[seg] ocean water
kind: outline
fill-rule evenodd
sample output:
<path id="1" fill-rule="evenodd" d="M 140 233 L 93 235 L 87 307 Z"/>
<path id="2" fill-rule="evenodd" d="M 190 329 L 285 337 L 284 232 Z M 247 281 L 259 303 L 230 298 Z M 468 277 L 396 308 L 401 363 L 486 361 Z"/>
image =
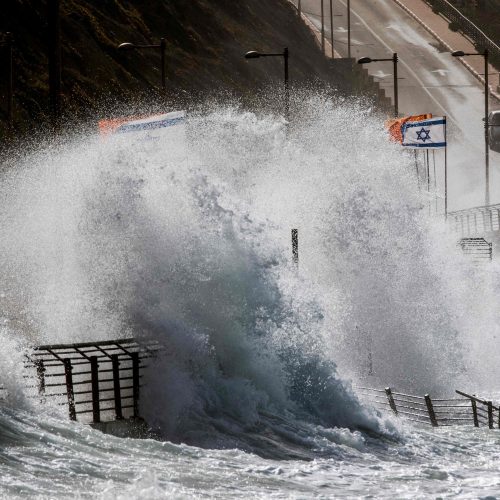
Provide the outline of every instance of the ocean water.
<path id="1" fill-rule="evenodd" d="M 42 145 L 29 145 L 6 160 L 0 183 L 0 274 L 1 335 L 0 380 L 5 392 L 0 404 L 0 496 L 7 498 L 306 498 L 484 498 L 500 496 L 499 432 L 465 427 L 429 429 L 378 412 L 358 396 L 356 386 L 392 387 L 415 394 L 451 395 L 456 388 L 487 395 L 497 392 L 498 276 L 497 261 L 478 267 L 457 251 L 457 238 L 434 211 L 416 176 L 414 157 L 387 141 L 382 118 L 365 105 L 305 93 L 295 104 L 297 118 L 289 126 L 278 116 L 219 105 L 190 115 L 185 125 L 162 136 L 104 138 L 80 134 Z M 161 340 L 167 351 L 146 370 L 140 409 L 155 439 L 118 438 L 66 418 L 65 409 L 31 399 L 23 368 L 24 354 L 35 344 L 132 337 Z M 299 229 L 299 267 L 291 262 L 290 229 Z"/>

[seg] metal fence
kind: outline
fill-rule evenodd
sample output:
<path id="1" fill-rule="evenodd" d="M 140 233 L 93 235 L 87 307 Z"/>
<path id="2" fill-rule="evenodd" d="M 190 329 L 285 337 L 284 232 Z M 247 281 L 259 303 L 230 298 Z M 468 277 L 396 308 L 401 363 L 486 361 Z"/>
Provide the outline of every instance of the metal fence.
<path id="1" fill-rule="evenodd" d="M 462 238 L 477 235 L 481 235 L 485 233 L 496 231 L 500 231 L 500 204 L 477 207 L 448 213 L 447 219 L 454 231 L 461 235 Z"/>
<path id="2" fill-rule="evenodd" d="M 472 425 L 479 427 L 500 428 L 500 412 L 499 407 L 494 405 L 491 401 L 487 401 L 460 391 L 454 391 L 461 397 L 457 398 L 437 398 L 431 399 L 430 395 L 418 396 L 395 392 L 392 388 L 378 389 L 358 387 L 361 397 L 371 404 L 383 410 L 389 410 L 397 416 L 402 416 L 408 420 L 419 423 L 430 425 L 434 427 L 456 425 Z"/>
<path id="3" fill-rule="evenodd" d="M 88 421 L 90 416 L 93 423 L 104 421 L 119 420 L 131 417 L 139 418 L 139 400 L 142 375 L 141 370 L 146 367 L 145 359 L 153 357 L 162 347 L 156 342 L 137 343 L 134 339 L 123 339 L 104 342 L 49 345 L 37 347 L 24 364 L 31 372 L 26 375 L 28 381 L 37 381 L 32 387 L 38 390 L 38 398 L 54 398 L 57 404 L 67 406 L 70 419 Z"/>
<path id="4" fill-rule="evenodd" d="M 447 0 L 426 0 L 433 10 L 441 14 L 449 20 L 453 27 L 460 31 L 472 41 L 478 50 L 486 48 L 490 51 L 491 56 L 498 62 L 500 61 L 500 47 L 492 40 L 478 27 Z"/>
<path id="5" fill-rule="evenodd" d="M 458 246 L 462 249 L 463 254 L 470 258 L 474 262 L 488 262 L 492 260 L 492 243 L 487 242 L 484 238 L 474 238 L 466 237 L 468 238 L 463 238 L 458 242 Z"/>

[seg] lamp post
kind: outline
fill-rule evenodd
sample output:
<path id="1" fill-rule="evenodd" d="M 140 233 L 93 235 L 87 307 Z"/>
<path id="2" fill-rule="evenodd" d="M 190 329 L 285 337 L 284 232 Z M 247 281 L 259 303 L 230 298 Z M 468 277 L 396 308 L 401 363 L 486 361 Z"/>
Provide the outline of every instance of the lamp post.
<path id="1" fill-rule="evenodd" d="M 8 127 L 11 128 L 13 127 L 13 38 L 12 33 L 8 32 L 4 34 L 4 39 L 7 55 L 7 119 Z"/>
<path id="2" fill-rule="evenodd" d="M 351 56 L 351 15 L 350 0 L 347 0 L 347 19 L 348 39 L 348 57 L 350 60 Z"/>
<path id="3" fill-rule="evenodd" d="M 323 55 L 325 52 L 325 25 L 324 6 L 324 0 L 321 0 L 321 44 Z"/>
<path id="4" fill-rule="evenodd" d="M 330 10 L 330 26 L 331 46 L 331 54 L 332 60 L 335 56 L 334 55 L 334 39 L 333 14 L 333 0 L 330 0 L 329 4 Z"/>
<path id="5" fill-rule="evenodd" d="M 489 171 L 489 77 L 488 73 L 489 65 L 489 52 L 486 47 L 482 53 L 466 53 L 463 51 L 455 51 L 450 54 L 454 57 L 475 56 L 483 56 L 485 69 L 484 74 L 485 92 L 485 115 L 484 120 L 485 142 L 485 204 L 487 207 L 490 203 Z"/>
<path id="6" fill-rule="evenodd" d="M 165 64 L 166 56 L 165 58 L 166 47 L 166 43 L 165 38 L 161 38 L 159 44 L 155 44 L 139 45 L 131 43 L 126 42 L 119 45 L 118 48 L 120 50 L 138 50 L 159 49 L 161 57 L 161 86 L 164 91 L 166 88 L 166 73 Z"/>
<path id="7" fill-rule="evenodd" d="M 358 64 L 366 64 L 374 62 L 381 62 L 392 61 L 393 63 L 394 92 L 394 114 L 397 119 L 399 114 L 398 93 L 398 58 L 397 53 L 393 53 L 393 57 L 391 58 L 373 59 L 369 57 L 365 57 L 358 59 Z"/>
<path id="8" fill-rule="evenodd" d="M 60 8 L 60 0 L 50 0 L 47 2 L 49 45 L 48 43 L 49 74 L 49 83 L 50 105 L 52 121 L 54 128 L 58 128 L 62 110 L 61 101 L 61 77 L 62 71 L 61 66 Z"/>
<path id="9" fill-rule="evenodd" d="M 284 61 L 284 86 L 285 96 L 284 94 L 285 102 L 285 114 L 287 121 L 289 118 L 289 102 L 290 98 L 289 91 L 289 52 L 288 47 L 285 47 L 282 53 L 262 53 L 255 51 L 250 51 L 246 53 L 244 57 L 247 59 L 256 59 L 262 57 L 283 57 Z"/>

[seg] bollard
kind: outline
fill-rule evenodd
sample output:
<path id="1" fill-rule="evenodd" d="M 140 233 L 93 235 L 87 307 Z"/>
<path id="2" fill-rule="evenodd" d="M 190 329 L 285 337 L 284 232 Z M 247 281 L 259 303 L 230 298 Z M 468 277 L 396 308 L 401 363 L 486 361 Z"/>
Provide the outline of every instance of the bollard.
<path id="1" fill-rule="evenodd" d="M 100 423 L 100 402 L 99 383 L 98 360 L 97 356 L 90 356 L 91 374 L 92 401 L 93 423 Z"/>
<path id="2" fill-rule="evenodd" d="M 65 371 L 65 375 L 67 395 L 68 402 L 69 416 L 70 420 L 76 421 L 76 411 L 75 407 L 74 394 L 72 374 L 72 365 L 70 359 L 65 359 L 63 360 Z"/>
<path id="3" fill-rule="evenodd" d="M 395 414 L 397 415 L 398 413 L 394 399 L 392 393 L 391 389 L 388 386 L 385 390 L 388 400 L 390 407 Z"/>
<path id="4" fill-rule="evenodd" d="M 291 231 L 292 247 L 292 260 L 295 265 L 298 265 L 299 260 L 298 245 L 298 229 L 292 229 Z"/>
<path id="5" fill-rule="evenodd" d="M 113 383 L 115 406 L 115 415 L 117 420 L 123 419 L 121 396 L 120 378 L 119 367 L 120 364 L 118 354 L 114 354 L 110 356 L 112 360 L 113 379 Z"/>
<path id="6" fill-rule="evenodd" d="M 430 420 L 433 427 L 437 427 L 438 425 L 437 419 L 434 411 L 431 399 L 429 395 L 430 394 L 425 394 L 424 399 L 425 397 L 425 401 L 429 415 Z"/>

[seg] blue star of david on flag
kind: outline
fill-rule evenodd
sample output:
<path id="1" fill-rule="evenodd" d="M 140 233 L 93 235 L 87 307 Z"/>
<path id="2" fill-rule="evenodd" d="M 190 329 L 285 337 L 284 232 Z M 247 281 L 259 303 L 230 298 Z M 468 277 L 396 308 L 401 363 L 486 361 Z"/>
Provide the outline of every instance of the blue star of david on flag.
<path id="1" fill-rule="evenodd" d="M 437 149 L 446 147 L 446 117 L 440 117 L 419 121 L 407 122 L 403 125 L 402 130 L 403 141 L 402 143 L 403 147 L 416 149 L 418 148 Z"/>
<path id="2" fill-rule="evenodd" d="M 423 128 L 419 131 L 417 131 L 417 140 L 421 140 L 425 143 L 426 140 L 431 140 L 430 135 L 430 129 L 426 130 L 422 127 Z"/>

